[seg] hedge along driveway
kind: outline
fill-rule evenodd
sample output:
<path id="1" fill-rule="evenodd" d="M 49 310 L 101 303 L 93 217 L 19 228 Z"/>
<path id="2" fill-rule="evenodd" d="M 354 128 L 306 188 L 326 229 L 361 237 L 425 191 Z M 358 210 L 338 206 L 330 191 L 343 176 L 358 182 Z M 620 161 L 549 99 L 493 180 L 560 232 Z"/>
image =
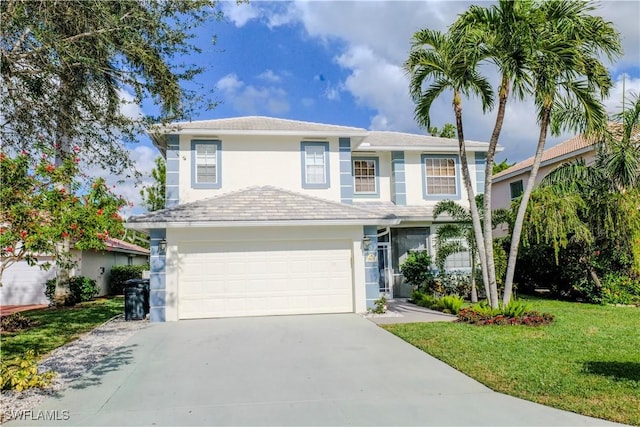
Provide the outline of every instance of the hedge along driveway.
<path id="1" fill-rule="evenodd" d="M 149 264 L 143 264 L 141 265 L 127 265 L 115 266 L 110 270 L 109 283 L 109 295 L 121 295 L 124 291 L 124 282 L 127 280 L 137 278 L 142 278 L 142 272 L 149 269 Z"/>
<path id="2" fill-rule="evenodd" d="M 0 348 L 0 360 L 4 360 L 18 356 L 29 350 L 34 350 L 38 356 L 42 356 L 63 345 L 78 338 L 81 334 L 85 333 L 107 321 L 115 316 L 123 313 L 124 300 L 121 296 L 113 298 L 101 298 L 93 301 L 82 303 L 72 307 L 52 308 L 23 312 L 19 314 L 39 322 L 36 326 L 24 331 L 2 333 L 2 344 Z"/>

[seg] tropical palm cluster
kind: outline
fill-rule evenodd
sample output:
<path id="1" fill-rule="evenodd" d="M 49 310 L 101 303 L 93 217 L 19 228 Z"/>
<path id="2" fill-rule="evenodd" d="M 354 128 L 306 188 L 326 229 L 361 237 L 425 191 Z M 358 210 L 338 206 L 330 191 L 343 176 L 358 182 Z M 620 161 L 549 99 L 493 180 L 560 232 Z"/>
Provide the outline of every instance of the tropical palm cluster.
<path id="1" fill-rule="evenodd" d="M 630 303 L 634 299 L 640 301 L 640 285 L 637 279 L 640 275 L 640 98 L 636 95 L 627 101 L 622 112 L 616 115 L 607 132 L 598 136 L 594 142 L 597 148 L 595 161 L 588 163 L 580 159 L 562 165 L 543 179 L 540 186 L 534 190 L 525 218 L 528 230 L 524 237 L 532 249 L 527 251 L 525 258 L 530 258 L 533 251 L 543 253 L 551 248 L 556 264 L 575 264 L 574 268 L 555 273 L 559 283 L 559 292 L 576 293 L 591 300 L 620 303 Z M 625 281 L 630 284 L 624 289 L 614 289 L 612 295 L 605 294 Z M 552 273 L 560 269 L 550 266 L 544 269 Z"/>
<path id="2" fill-rule="evenodd" d="M 591 2 L 562 0 L 542 1 L 517 0 L 513 1 L 503 0 L 492 6 L 472 6 L 453 23 L 445 33 L 424 28 L 414 34 L 411 51 L 404 67 L 410 76 L 410 92 L 415 102 L 415 118 L 420 125 L 429 128 L 431 110 L 435 100 L 444 95 L 451 95 L 457 133 L 464 185 L 468 196 L 473 235 L 489 304 L 494 308 L 500 304 L 493 249 L 491 198 L 494 156 L 506 114 L 506 104 L 511 99 L 531 99 L 535 103 L 539 128 L 538 142 L 531 174 L 512 223 L 511 240 L 502 301 L 506 305 L 512 298 L 515 267 L 528 202 L 534 186 L 548 133 L 556 135 L 563 131 L 582 132 L 590 136 L 606 132 L 608 119 L 601 100 L 608 95 L 613 83 L 602 58 L 613 60 L 621 54 L 620 36 L 611 23 L 591 14 L 595 8 Z M 486 164 L 484 197 L 481 211 L 476 200 L 467 162 L 463 122 L 463 99 L 479 97 L 484 113 L 497 107 L 494 128 L 490 138 Z M 496 90 L 481 70 L 497 69 L 499 80 Z"/>

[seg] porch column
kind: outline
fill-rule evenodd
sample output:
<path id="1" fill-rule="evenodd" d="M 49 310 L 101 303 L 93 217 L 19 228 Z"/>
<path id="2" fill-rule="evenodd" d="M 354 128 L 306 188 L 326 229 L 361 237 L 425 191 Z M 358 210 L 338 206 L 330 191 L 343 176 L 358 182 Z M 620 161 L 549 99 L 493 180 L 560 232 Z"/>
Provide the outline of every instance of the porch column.
<path id="1" fill-rule="evenodd" d="M 374 301 L 379 298 L 380 294 L 379 287 L 379 270 L 377 244 L 377 226 L 364 226 L 363 228 L 364 240 L 363 251 L 365 262 L 365 277 L 366 299 L 366 305 L 367 309 L 374 308 Z"/>
<path id="2" fill-rule="evenodd" d="M 166 239 L 166 229 L 151 229 L 150 234 L 150 322 L 165 322 L 165 297 L 166 277 L 165 273 L 166 261 L 166 253 L 160 253 L 159 246 L 159 242 Z"/>

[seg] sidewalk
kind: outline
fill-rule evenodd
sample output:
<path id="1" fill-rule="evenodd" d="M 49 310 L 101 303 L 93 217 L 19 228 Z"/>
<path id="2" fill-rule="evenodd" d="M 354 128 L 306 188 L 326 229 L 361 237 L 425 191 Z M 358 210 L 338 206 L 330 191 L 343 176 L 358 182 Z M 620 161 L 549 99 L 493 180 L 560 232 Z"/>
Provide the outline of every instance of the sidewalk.
<path id="1" fill-rule="evenodd" d="M 364 316 L 369 320 L 377 324 L 387 324 L 408 323 L 454 321 L 458 318 L 456 316 L 429 309 L 407 302 L 407 298 L 396 298 L 388 301 L 387 305 L 388 309 L 386 314 L 381 315 L 369 314 Z"/>

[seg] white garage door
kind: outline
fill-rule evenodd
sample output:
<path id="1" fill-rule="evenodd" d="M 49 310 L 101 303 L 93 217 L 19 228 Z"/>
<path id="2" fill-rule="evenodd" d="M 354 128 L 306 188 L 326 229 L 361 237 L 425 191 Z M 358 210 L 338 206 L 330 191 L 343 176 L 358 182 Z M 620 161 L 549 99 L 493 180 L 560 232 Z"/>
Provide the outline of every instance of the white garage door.
<path id="1" fill-rule="evenodd" d="M 277 241 L 186 243 L 179 245 L 178 315 L 180 319 L 264 315 L 354 312 L 351 263 L 351 242 L 339 240 L 325 241 Z"/>

